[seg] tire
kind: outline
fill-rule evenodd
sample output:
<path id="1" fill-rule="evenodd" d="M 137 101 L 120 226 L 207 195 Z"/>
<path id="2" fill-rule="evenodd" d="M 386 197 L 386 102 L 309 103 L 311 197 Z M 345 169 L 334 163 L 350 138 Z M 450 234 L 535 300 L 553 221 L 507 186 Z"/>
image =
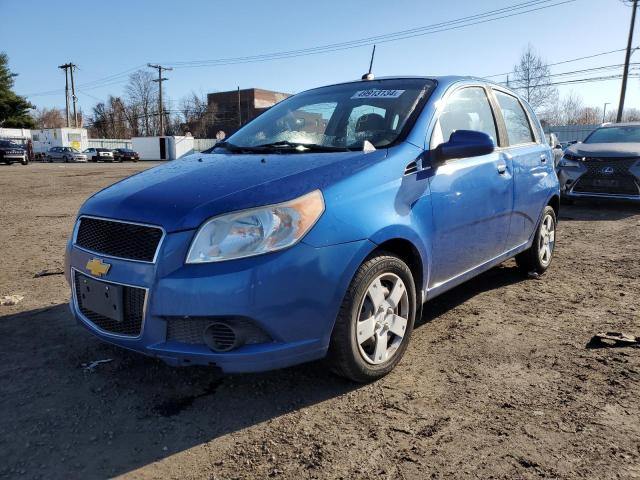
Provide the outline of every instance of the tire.
<path id="1" fill-rule="evenodd" d="M 69 163 L 69 158 L 66 156 L 63 157 L 64 163 Z"/>
<path id="2" fill-rule="evenodd" d="M 29 164 L 29 160 L 25 157 L 25 159 L 24 157 L 22 161 L 21 159 L 21 164 L 23 165 L 27 165 Z"/>
<path id="3" fill-rule="evenodd" d="M 332 371 L 355 382 L 366 383 L 379 379 L 390 372 L 400 361 L 409 343 L 415 320 L 416 310 L 416 296 L 414 280 L 410 268 L 398 257 L 388 252 L 378 252 L 367 259 L 359 268 L 351 282 L 341 305 L 332 334 L 327 357 L 327 361 Z"/>
<path id="4" fill-rule="evenodd" d="M 48 163 L 53 163 L 53 158 L 49 156 L 48 157 L 47 155 L 46 160 Z"/>
<path id="5" fill-rule="evenodd" d="M 520 270 L 525 274 L 534 273 L 540 275 L 544 273 L 549 267 L 551 263 L 555 246 L 556 229 L 557 221 L 555 212 L 552 207 L 546 205 L 536 231 L 532 245 L 529 249 L 516 256 L 516 262 Z"/>

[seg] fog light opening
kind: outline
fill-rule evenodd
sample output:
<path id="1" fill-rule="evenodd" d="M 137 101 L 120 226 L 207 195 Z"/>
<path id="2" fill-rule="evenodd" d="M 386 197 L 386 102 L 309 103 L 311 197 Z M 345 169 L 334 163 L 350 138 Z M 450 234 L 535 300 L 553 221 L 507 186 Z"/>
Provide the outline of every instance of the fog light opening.
<path id="1" fill-rule="evenodd" d="M 203 334 L 203 339 L 206 345 L 212 350 L 216 352 L 227 352 L 241 346 L 242 340 L 239 334 L 232 327 L 225 323 L 217 322 L 209 325 L 205 330 Z"/>

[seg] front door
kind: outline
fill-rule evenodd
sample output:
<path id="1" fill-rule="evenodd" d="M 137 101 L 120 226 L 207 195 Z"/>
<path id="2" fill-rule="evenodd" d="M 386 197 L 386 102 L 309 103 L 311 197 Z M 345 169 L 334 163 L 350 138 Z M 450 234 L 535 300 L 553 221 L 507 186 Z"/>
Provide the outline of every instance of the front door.
<path id="1" fill-rule="evenodd" d="M 433 214 L 434 236 L 432 240 L 433 269 L 429 288 L 435 288 L 504 253 L 513 206 L 513 179 L 511 162 L 502 152 L 496 151 L 489 154 L 471 158 L 452 159 L 437 168 L 430 180 Z M 431 150 L 447 139 L 454 130 L 473 130 L 487 133 L 498 145 L 498 137 L 495 117 L 483 86 L 461 87 L 448 98 L 436 124 L 431 141 Z"/>

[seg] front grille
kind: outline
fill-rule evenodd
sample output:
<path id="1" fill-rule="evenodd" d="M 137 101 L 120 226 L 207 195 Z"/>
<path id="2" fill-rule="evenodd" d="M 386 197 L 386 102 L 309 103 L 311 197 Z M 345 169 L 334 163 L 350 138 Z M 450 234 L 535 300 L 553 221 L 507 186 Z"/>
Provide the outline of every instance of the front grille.
<path id="1" fill-rule="evenodd" d="M 633 196 L 640 195 L 640 187 L 639 182 L 636 178 L 630 171 L 631 167 L 635 164 L 638 159 L 634 158 L 604 158 L 588 157 L 583 161 L 588 170 L 578 179 L 573 188 L 574 192 Z"/>
<path id="2" fill-rule="evenodd" d="M 205 330 L 212 325 L 217 329 L 222 336 L 226 332 L 219 326 L 225 324 L 237 339 L 238 346 L 242 344 L 253 344 L 268 343 L 273 340 L 269 335 L 252 321 L 246 318 L 241 318 L 235 317 L 231 318 L 199 317 L 169 317 L 167 320 L 167 341 L 174 341 L 189 344 L 205 344 Z"/>
<path id="3" fill-rule="evenodd" d="M 129 336 L 137 336 L 141 333 L 144 316 L 145 290 L 141 288 L 127 286 L 123 286 L 123 322 L 118 322 L 83 307 L 80 287 L 82 275 L 75 271 L 74 281 L 77 304 L 80 311 L 85 318 L 102 330 L 107 332 Z"/>
<path id="4" fill-rule="evenodd" d="M 125 259 L 152 262 L 164 232 L 158 227 L 142 226 L 142 225 L 85 217 L 81 217 L 75 244 L 78 246 L 97 253 Z"/>

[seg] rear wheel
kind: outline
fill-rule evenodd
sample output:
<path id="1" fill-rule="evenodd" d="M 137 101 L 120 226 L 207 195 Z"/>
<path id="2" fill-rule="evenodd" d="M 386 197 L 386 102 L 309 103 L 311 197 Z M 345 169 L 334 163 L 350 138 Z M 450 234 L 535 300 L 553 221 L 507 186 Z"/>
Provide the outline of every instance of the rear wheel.
<path id="1" fill-rule="evenodd" d="M 340 309 L 332 335 L 327 359 L 332 370 L 336 373 L 357 382 L 369 382 L 380 378 L 388 373 L 398 364 L 407 348 L 413 328 L 416 312 L 416 296 L 414 282 L 410 269 L 401 259 L 392 254 L 381 252 L 370 258 L 360 266 L 349 287 Z"/>
<path id="2" fill-rule="evenodd" d="M 525 273 L 543 274 L 551 264 L 555 246 L 556 232 L 556 225 L 557 221 L 554 209 L 550 206 L 546 206 L 536 232 L 532 246 L 527 250 L 516 256 L 516 262 L 519 268 Z"/>

